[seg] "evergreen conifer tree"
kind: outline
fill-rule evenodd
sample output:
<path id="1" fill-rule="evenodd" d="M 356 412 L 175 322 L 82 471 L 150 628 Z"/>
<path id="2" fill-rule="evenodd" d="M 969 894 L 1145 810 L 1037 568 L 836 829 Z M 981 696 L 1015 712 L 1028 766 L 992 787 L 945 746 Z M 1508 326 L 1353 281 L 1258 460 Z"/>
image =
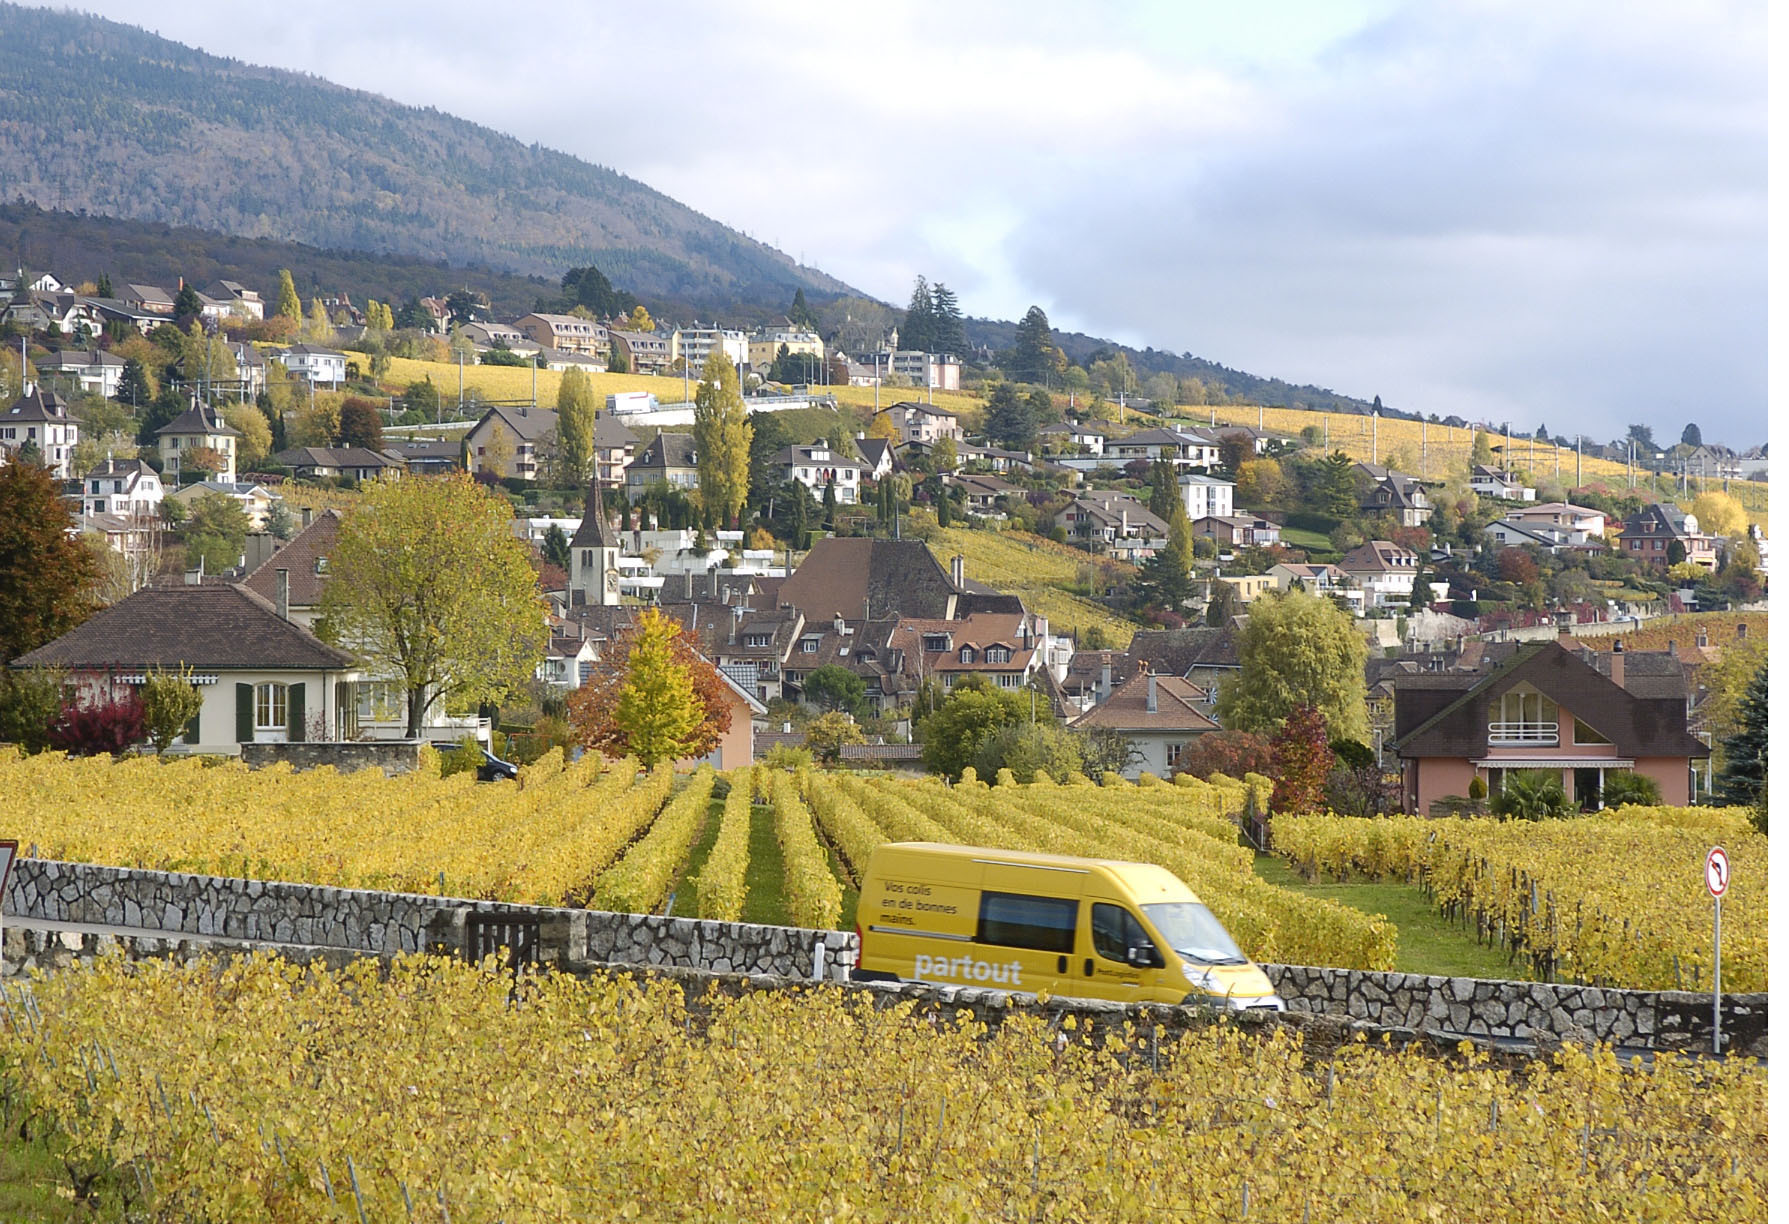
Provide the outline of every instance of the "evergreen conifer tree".
<path id="1" fill-rule="evenodd" d="M 1749 805 L 1754 809 L 1754 823 L 1761 833 L 1767 831 L 1768 690 L 1767 665 L 1760 665 L 1755 673 L 1742 700 L 1736 729 L 1722 741 L 1725 763 L 1716 781 L 1717 798 L 1723 803 Z"/>
<path id="2" fill-rule="evenodd" d="M 933 351 L 935 324 L 933 297 L 931 290 L 923 276 L 918 276 L 916 280 L 909 306 L 899 329 L 899 345 L 904 350 L 928 352 Z"/>

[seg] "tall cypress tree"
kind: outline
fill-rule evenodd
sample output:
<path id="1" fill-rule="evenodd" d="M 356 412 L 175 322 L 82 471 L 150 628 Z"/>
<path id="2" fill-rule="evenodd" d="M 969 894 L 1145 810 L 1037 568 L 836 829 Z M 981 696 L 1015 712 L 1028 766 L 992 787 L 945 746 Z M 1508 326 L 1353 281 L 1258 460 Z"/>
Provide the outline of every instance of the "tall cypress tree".
<path id="1" fill-rule="evenodd" d="M 1184 504 L 1180 499 L 1176 474 L 1173 462 L 1159 457 L 1152 462 L 1150 472 L 1150 492 L 1148 504 L 1151 513 L 1166 521 L 1170 521 L 1178 506 L 1184 515 Z"/>

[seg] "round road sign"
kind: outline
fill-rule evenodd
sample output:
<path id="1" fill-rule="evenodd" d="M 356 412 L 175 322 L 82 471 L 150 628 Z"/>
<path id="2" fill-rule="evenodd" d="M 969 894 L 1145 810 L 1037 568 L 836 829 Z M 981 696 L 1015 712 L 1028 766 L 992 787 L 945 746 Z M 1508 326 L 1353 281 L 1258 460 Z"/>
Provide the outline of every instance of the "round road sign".
<path id="1" fill-rule="evenodd" d="M 1705 881 L 1710 895 L 1717 899 L 1721 898 L 1727 890 L 1730 880 L 1730 866 L 1726 852 L 1722 847 L 1716 846 L 1709 851 L 1705 865 Z"/>

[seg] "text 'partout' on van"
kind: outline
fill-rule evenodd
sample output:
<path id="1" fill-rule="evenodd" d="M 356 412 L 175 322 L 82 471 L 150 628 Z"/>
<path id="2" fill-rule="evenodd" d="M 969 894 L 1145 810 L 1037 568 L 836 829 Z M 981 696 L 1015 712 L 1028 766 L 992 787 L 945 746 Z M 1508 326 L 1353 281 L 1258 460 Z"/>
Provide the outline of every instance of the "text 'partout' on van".
<path id="1" fill-rule="evenodd" d="M 1285 1010 L 1264 972 L 1244 955 L 1208 908 L 1173 873 L 1154 865 L 929 843 L 889 843 L 876 848 L 864 877 L 857 913 L 859 944 L 858 980 L 934 982 L 1120 1001 L 1182 1003 Z"/>

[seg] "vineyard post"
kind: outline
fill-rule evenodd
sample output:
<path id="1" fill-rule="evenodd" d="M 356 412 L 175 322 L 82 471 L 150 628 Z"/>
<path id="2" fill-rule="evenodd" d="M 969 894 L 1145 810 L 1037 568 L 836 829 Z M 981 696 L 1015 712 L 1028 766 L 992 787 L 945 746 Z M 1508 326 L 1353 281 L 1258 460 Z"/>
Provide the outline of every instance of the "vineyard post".
<path id="1" fill-rule="evenodd" d="M 15 839 L 0 840 L 0 899 L 4 899 L 7 883 L 13 862 L 17 858 L 19 842 Z M 0 947 L 3 947 L 4 931 L 4 915 L 0 912 Z"/>

